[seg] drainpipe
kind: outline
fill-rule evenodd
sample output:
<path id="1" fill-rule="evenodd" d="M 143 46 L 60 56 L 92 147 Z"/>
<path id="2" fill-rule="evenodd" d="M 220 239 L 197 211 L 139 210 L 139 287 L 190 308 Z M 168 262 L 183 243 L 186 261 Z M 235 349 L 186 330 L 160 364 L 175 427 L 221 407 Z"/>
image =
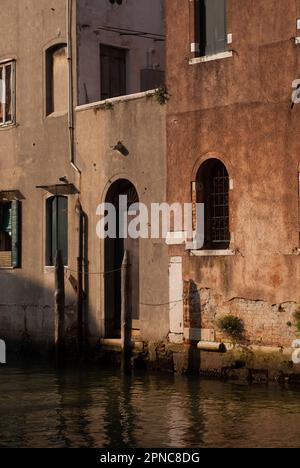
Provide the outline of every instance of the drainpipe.
<path id="1" fill-rule="evenodd" d="M 77 173 L 80 177 L 81 173 L 79 168 L 75 162 L 74 139 L 74 113 L 73 90 L 73 67 L 72 44 L 72 11 L 73 13 L 72 4 L 73 0 L 66 0 L 66 23 L 67 45 L 68 74 L 68 118 L 69 140 L 69 145 L 70 163 L 73 168 Z"/>
<path id="2" fill-rule="evenodd" d="M 72 167 L 81 179 L 81 171 L 75 161 L 74 127 L 74 114 L 73 83 L 73 65 L 72 42 L 73 10 L 73 0 L 66 0 L 66 24 L 67 46 L 68 74 L 68 119 L 69 141 L 69 160 Z M 84 347 L 83 299 L 83 261 L 84 213 L 79 198 L 78 198 L 75 209 L 75 211 L 78 216 L 78 243 L 77 266 L 77 321 L 78 325 L 77 336 L 77 342 L 79 355 L 82 355 Z"/>

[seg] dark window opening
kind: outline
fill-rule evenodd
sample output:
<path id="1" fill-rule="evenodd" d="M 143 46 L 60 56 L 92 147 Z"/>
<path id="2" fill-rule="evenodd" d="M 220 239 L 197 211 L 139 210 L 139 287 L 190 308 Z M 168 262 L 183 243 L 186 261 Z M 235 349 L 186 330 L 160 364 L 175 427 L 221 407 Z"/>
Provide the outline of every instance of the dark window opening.
<path id="1" fill-rule="evenodd" d="M 226 6 L 226 0 L 199 0 L 199 40 L 200 56 L 207 56 L 217 54 L 227 50 L 227 29 Z"/>
<path id="2" fill-rule="evenodd" d="M 222 162 L 216 159 L 211 159 L 204 163 L 198 172 L 196 185 L 197 195 L 197 203 L 204 203 L 205 209 L 205 240 L 204 249 L 228 249 L 230 244 L 229 209 L 229 176 L 225 166 Z"/>
<path id="3" fill-rule="evenodd" d="M 62 254 L 64 265 L 68 266 L 68 198 L 61 196 L 53 196 L 55 197 L 48 198 L 46 204 L 46 266 L 54 266 L 55 264 L 57 251 L 60 250 Z"/>
<path id="4" fill-rule="evenodd" d="M 104 45 L 100 45 L 100 56 L 101 78 L 101 100 L 126 95 L 126 57 L 127 51 L 123 49 Z"/>
<path id="5" fill-rule="evenodd" d="M 68 107 L 68 72 L 67 49 L 66 44 L 59 44 L 47 50 L 46 55 L 46 114 L 48 115 L 57 112 L 66 112 Z"/>

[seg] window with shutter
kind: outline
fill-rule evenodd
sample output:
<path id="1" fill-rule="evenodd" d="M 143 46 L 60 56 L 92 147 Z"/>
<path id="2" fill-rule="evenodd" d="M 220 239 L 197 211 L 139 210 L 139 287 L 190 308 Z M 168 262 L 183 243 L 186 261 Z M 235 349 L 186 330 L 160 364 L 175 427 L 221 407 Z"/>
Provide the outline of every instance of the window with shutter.
<path id="1" fill-rule="evenodd" d="M 12 268 L 10 267 L 19 268 L 21 265 L 21 226 L 20 228 L 21 220 L 21 202 L 17 200 L 10 202 L 1 202 L 0 205 L 0 268 Z"/>
<path id="2" fill-rule="evenodd" d="M 199 0 L 199 26 L 200 48 L 200 55 L 207 56 L 217 54 L 226 51 L 227 47 L 226 0 Z"/>
<path id="3" fill-rule="evenodd" d="M 62 253 L 64 265 L 68 265 L 68 198 L 63 196 L 55 196 L 47 199 L 46 206 L 46 266 L 54 266 L 57 252 L 59 249 Z"/>
<path id="4" fill-rule="evenodd" d="M 110 98 L 126 95 L 126 55 L 127 51 L 123 49 L 104 45 L 100 45 L 100 57 L 101 79 L 101 99 L 104 100 Z"/>

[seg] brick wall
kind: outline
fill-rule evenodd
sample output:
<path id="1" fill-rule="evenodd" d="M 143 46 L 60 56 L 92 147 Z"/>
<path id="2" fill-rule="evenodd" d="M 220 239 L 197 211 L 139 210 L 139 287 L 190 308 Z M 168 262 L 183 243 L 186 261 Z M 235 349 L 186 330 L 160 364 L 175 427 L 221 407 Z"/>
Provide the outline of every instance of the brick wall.
<path id="1" fill-rule="evenodd" d="M 293 302 L 272 305 L 264 301 L 256 300 L 258 301 L 241 298 L 236 298 L 229 301 L 224 301 L 222 296 L 210 289 L 200 288 L 194 281 L 184 282 L 184 328 L 193 328 L 214 329 L 216 332 L 216 341 L 228 340 L 228 336 L 224 335 L 218 328 L 218 320 L 225 315 L 233 315 L 238 317 L 243 321 L 245 329 L 245 343 L 266 346 L 274 346 L 291 347 L 293 341 L 299 337 L 295 324 L 294 313 L 300 310 L 300 305 Z"/>

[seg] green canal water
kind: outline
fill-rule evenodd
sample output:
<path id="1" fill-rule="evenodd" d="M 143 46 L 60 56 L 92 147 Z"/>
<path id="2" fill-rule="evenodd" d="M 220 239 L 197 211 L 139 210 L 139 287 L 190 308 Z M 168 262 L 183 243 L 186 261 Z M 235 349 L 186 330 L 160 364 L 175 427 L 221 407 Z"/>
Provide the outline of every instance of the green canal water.
<path id="1" fill-rule="evenodd" d="M 77 447 L 114 448 L 131 447 L 154 448 L 249 447 L 300 447 L 300 390 L 275 386 L 248 386 L 169 375 L 140 373 L 130 377 L 122 377 L 119 371 L 93 369 L 60 371 L 35 367 L 12 368 L 0 366 L 0 447 Z"/>

